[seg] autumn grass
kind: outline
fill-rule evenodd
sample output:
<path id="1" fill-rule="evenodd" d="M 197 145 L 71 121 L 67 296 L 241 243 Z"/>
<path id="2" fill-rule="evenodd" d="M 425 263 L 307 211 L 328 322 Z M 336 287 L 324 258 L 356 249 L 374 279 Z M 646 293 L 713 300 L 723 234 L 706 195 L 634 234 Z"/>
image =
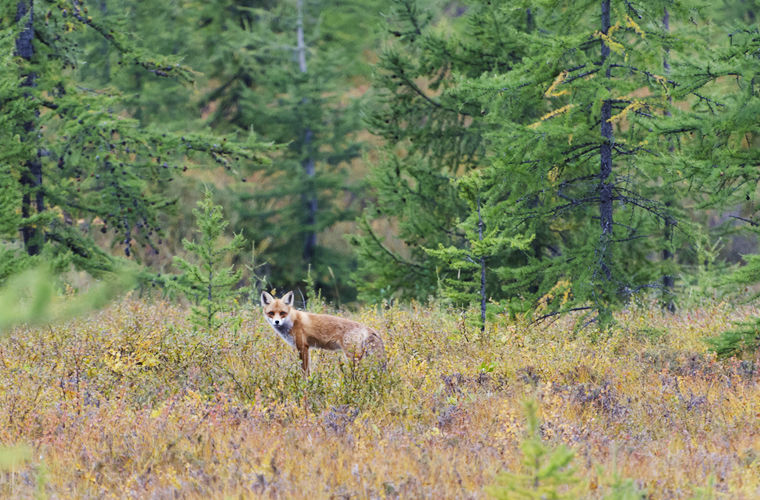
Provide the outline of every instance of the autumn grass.
<path id="1" fill-rule="evenodd" d="M 651 498 L 757 498 L 760 493 L 760 377 L 755 359 L 717 361 L 702 340 L 758 312 L 756 308 L 717 303 L 668 315 L 649 303 L 621 313 L 611 335 L 573 334 L 572 317 L 546 325 L 527 325 L 505 319 L 489 326 L 484 339 L 454 312 L 434 305 L 365 309 L 349 315 L 377 329 L 386 340 L 388 370 L 346 364 L 338 353 L 317 352 L 311 379 L 302 377 L 295 353 L 271 333 L 257 310 L 239 310 L 215 336 L 194 332 L 186 320 L 187 310 L 166 303 L 127 299 L 99 313 L 57 325 L 16 329 L 0 340 L 0 446 L 28 445 L 34 452 L 0 475 L 0 497 L 103 498 L 230 498 L 259 496 L 280 498 L 483 498 L 500 471 L 520 471 L 520 442 L 525 438 L 523 400 L 537 400 L 543 440 L 550 446 L 566 445 L 576 453 L 573 463 L 586 498 L 605 498 L 613 476 L 628 478 Z"/>

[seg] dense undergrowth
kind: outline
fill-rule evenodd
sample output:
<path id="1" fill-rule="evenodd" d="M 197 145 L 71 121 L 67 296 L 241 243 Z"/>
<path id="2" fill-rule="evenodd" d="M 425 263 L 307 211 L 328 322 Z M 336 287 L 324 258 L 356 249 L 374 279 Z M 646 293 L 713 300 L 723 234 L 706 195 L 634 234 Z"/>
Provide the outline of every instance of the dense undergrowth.
<path id="1" fill-rule="evenodd" d="M 708 351 L 703 339 L 723 331 L 730 323 L 758 314 L 754 307 L 738 309 L 722 302 L 669 315 L 648 304 L 617 315 L 617 326 L 610 335 L 573 334 L 572 317 L 544 325 L 525 325 L 505 320 L 489 326 L 484 338 L 456 313 L 433 305 L 361 310 L 351 316 L 377 329 L 386 340 L 388 371 L 346 364 L 338 353 L 318 352 L 311 379 L 302 377 L 295 352 L 272 335 L 258 310 L 240 310 L 213 336 L 194 332 L 186 320 L 187 310 L 165 303 L 126 299 L 99 313 L 52 326 L 16 329 L 0 340 L 0 446 L 28 445 L 34 453 L 0 474 L 0 497 L 102 498 L 111 496 L 141 498 L 215 498 L 259 496 L 275 498 L 482 498 L 499 491 L 500 472 L 525 475 L 526 400 L 536 401 L 540 442 L 551 450 L 565 446 L 573 452 L 573 494 L 583 498 L 611 498 L 623 479 L 635 495 L 615 498 L 757 498 L 760 493 L 760 378 L 757 359 L 719 361 Z"/>

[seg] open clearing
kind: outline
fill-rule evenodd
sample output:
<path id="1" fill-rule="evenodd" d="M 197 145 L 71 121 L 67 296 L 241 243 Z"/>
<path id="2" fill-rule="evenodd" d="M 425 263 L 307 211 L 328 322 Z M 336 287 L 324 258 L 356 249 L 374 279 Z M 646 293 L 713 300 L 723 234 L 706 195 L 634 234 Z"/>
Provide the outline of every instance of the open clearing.
<path id="1" fill-rule="evenodd" d="M 588 498 L 604 498 L 615 475 L 631 479 L 652 498 L 757 498 L 760 494 L 760 378 L 757 360 L 716 360 L 702 340 L 757 312 L 756 308 L 714 303 L 668 316 L 651 304 L 617 315 L 618 325 L 611 335 L 594 339 L 587 333 L 572 335 L 572 319 L 531 327 L 507 321 L 492 325 L 484 339 L 456 313 L 432 305 L 359 310 L 351 316 L 377 329 L 385 339 L 389 357 L 388 372 L 345 365 L 339 354 L 316 352 L 312 378 L 303 379 L 295 352 L 273 336 L 258 309 L 241 311 L 215 336 L 193 333 L 184 318 L 187 311 L 167 303 L 127 299 L 99 313 L 57 325 L 16 329 L 0 340 L 0 445 L 28 444 L 32 457 L 0 476 L 0 497 L 32 497 L 40 492 L 54 498 L 214 498 L 262 496 L 269 498 L 482 498 L 500 470 L 520 471 L 525 422 L 522 401 L 536 399 L 546 445 L 566 445 L 576 452 L 573 463 Z"/>

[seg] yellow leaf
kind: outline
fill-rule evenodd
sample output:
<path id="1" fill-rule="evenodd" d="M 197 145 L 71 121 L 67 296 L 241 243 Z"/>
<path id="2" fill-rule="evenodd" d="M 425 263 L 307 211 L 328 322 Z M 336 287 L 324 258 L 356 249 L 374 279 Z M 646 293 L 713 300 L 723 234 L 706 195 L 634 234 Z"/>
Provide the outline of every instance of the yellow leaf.
<path id="1" fill-rule="evenodd" d="M 644 32 L 640 27 L 630 16 L 626 15 L 626 26 L 627 26 L 634 29 L 633 30 L 643 38 L 645 37 L 645 33 Z"/>
<path id="2" fill-rule="evenodd" d="M 546 97 L 557 97 L 563 95 L 570 94 L 569 90 L 564 90 L 557 92 L 555 90 L 558 85 L 562 83 L 567 75 L 567 71 L 562 71 L 555 79 L 548 89 L 546 91 L 544 95 Z"/>
<path id="3" fill-rule="evenodd" d="M 547 120 L 565 112 L 575 107 L 575 104 L 569 104 L 548 113 L 541 117 L 539 121 L 532 124 L 527 127 L 534 129 L 538 127 L 543 121 Z"/>

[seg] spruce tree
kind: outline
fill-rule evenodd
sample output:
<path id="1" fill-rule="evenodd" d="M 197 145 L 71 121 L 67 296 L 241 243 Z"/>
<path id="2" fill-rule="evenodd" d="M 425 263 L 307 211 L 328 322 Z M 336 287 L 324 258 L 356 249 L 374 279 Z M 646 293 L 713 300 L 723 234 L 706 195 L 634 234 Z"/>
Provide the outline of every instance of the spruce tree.
<path id="1" fill-rule="evenodd" d="M 182 272 L 174 286 L 189 300 L 194 304 L 191 310 L 190 321 L 197 326 L 206 328 L 209 333 L 216 330 L 223 322 L 216 314 L 232 310 L 242 291 L 235 288 L 241 278 L 241 271 L 235 271 L 233 265 L 223 267 L 224 263 L 228 262 L 239 254 L 245 245 L 245 238 L 240 234 L 234 235 L 229 243 L 223 245 L 220 240 L 228 223 L 224 218 L 221 206 L 214 204 L 212 192 L 207 188 L 203 197 L 193 211 L 196 218 L 198 239 L 194 241 L 184 239 L 182 243 L 185 249 L 195 262 L 191 262 L 179 256 L 174 257 L 175 264 Z"/>
<path id="2" fill-rule="evenodd" d="M 78 266 L 97 273 L 113 268 L 113 260 L 108 251 L 95 243 L 105 232 L 127 257 L 158 251 L 157 243 L 163 232 L 163 217 L 176 202 L 165 195 L 165 188 L 191 161 L 209 159 L 231 169 L 236 159 L 262 161 L 263 146 L 254 139 L 243 145 L 200 134 L 174 135 L 159 127 L 144 127 L 126 113 L 119 92 L 112 87 L 96 88 L 82 85 L 76 68 L 85 63 L 79 45 L 83 37 L 98 37 L 117 60 L 117 65 L 134 67 L 158 77 L 190 82 L 193 73 L 174 58 L 154 55 L 134 42 L 131 37 L 100 19 L 98 11 L 78 0 L 58 2 L 19 0 L 0 3 L 4 42 L 15 55 L 8 65 L 4 65 L 0 87 L 7 126 L 3 130 L 2 148 L 6 174 L 18 182 L 18 229 L 27 255 L 67 255 Z"/>

